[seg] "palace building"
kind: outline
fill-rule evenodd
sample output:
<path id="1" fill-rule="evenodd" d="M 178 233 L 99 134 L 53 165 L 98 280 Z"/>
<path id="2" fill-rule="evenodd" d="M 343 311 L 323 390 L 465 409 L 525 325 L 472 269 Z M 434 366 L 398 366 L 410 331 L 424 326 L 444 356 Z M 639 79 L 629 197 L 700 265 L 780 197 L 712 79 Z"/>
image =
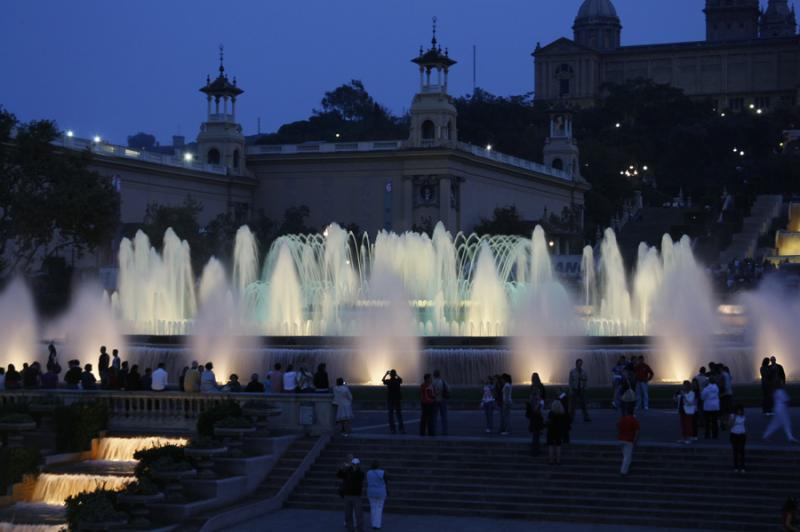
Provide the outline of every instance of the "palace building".
<path id="1" fill-rule="evenodd" d="M 532 223 L 544 220 L 551 222 L 550 235 L 557 253 L 579 253 L 583 221 L 584 192 L 591 187 L 580 175 L 579 152 L 572 135 L 571 116 L 567 111 L 555 112 L 544 156 L 546 165 L 499 153 L 490 146 L 476 146 L 458 140 L 457 112 L 448 90 L 448 79 L 456 62 L 438 42 L 435 27 L 431 45 L 411 60 L 419 76 L 419 87 L 410 107 L 410 130 L 407 138 L 387 141 L 311 142 L 295 145 L 248 144 L 236 119 L 236 107 L 245 91 L 225 71 L 221 53 L 218 77 L 209 77 L 199 90 L 205 96 L 206 116 L 194 143 L 172 153 L 154 153 L 106 143 L 99 139 L 80 139 L 65 134 L 58 142 L 66 149 L 89 150 L 93 153 L 92 168 L 112 180 L 122 196 L 122 224 L 141 224 L 149 204 L 180 205 L 188 196 L 202 203 L 201 225 L 226 212 L 243 223 L 258 209 L 271 218 L 279 221 L 288 208 L 304 205 L 310 209 L 309 225 L 321 229 L 330 223 L 353 224 L 373 235 L 381 230 L 401 231 L 432 228 L 440 220 L 450 232 L 470 231 L 484 218 L 491 218 L 497 207 L 515 206 L 523 219 Z M 113 259 L 113 248 L 92 261 L 96 267 Z"/>
<path id="2" fill-rule="evenodd" d="M 794 8 L 788 6 L 788 0 L 769 0 L 766 9 L 762 11 L 759 0 L 706 0 L 704 12 L 706 19 L 706 37 L 705 41 L 629 46 L 622 46 L 621 39 L 623 25 L 611 0 L 584 0 L 573 23 L 573 38 L 561 38 L 544 46 L 538 45 L 533 53 L 535 72 L 535 98 L 539 101 L 563 100 L 581 106 L 592 106 L 602 93 L 604 85 L 642 78 L 680 88 L 690 97 L 708 99 L 721 112 L 726 110 L 737 111 L 753 106 L 764 110 L 783 104 L 793 105 L 800 101 L 800 45 Z"/>

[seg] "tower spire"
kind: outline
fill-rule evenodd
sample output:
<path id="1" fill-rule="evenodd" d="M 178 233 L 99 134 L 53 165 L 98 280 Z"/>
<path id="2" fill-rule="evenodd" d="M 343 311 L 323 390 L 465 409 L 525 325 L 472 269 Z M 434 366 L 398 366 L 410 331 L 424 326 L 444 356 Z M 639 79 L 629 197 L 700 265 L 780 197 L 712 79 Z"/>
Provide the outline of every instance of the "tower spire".
<path id="1" fill-rule="evenodd" d="M 224 71 L 224 47 L 221 43 L 219 46 L 219 58 L 220 64 L 219 69 L 220 75 L 223 75 Z"/>
<path id="2" fill-rule="evenodd" d="M 432 48 L 436 49 L 437 41 L 436 35 L 437 29 L 437 20 L 438 20 L 436 16 L 435 15 L 432 19 L 432 39 L 431 44 L 432 42 Z"/>

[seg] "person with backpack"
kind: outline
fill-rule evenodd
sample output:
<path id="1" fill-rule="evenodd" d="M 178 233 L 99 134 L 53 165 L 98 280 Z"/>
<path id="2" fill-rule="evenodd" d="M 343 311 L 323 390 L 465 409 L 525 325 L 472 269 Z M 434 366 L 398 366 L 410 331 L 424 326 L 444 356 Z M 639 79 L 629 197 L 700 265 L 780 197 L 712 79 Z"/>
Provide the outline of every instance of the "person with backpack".
<path id="1" fill-rule="evenodd" d="M 505 372 L 502 376 L 503 383 L 502 394 L 502 400 L 503 400 L 501 412 L 500 435 L 509 435 L 511 430 L 510 427 L 510 416 L 512 404 L 512 380 L 510 375 Z"/>
<path id="2" fill-rule="evenodd" d="M 437 415 L 441 421 L 441 434 L 447 436 L 448 432 L 447 413 L 447 402 L 450 397 L 449 387 L 446 381 L 442 378 L 439 370 L 438 369 L 433 372 L 433 389 L 435 398 L 434 405 L 434 426 L 436 422 Z"/>
<path id="3" fill-rule="evenodd" d="M 423 382 L 420 387 L 420 401 L 421 407 L 420 430 L 420 436 L 435 436 L 434 412 L 435 404 L 435 395 L 433 387 L 432 379 L 430 374 L 425 374 Z"/>

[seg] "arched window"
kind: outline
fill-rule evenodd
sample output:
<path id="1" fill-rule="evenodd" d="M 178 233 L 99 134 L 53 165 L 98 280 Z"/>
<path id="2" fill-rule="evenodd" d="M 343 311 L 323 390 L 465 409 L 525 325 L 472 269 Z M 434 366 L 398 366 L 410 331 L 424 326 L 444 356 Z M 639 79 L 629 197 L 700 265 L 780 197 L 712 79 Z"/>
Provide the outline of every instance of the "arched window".
<path id="1" fill-rule="evenodd" d="M 234 150 L 233 155 L 233 167 L 238 170 L 240 163 L 240 157 L 239 150 Z"/>
<path id="2" fill-rule="evenodd" d="M 557 158 L 552 161 L 552 167 L 555 169 L 559 170 L 563 170 L 564 166 L 562 159 L 558 158 Z"/>
<path id="3" fill-rule="evenodd" d="M 219 165 L 221 160 L 219 149 L 213 148 L 208 151 L 207 156 L 207 164 L 214 165 Z"/>
<path id="4" fill-rule="evenodd" d="M 433 122 L 429 120 L 425 120 L 422 125 L 422 138 L 428 140 L 435 138 L 435 127 Z"/>

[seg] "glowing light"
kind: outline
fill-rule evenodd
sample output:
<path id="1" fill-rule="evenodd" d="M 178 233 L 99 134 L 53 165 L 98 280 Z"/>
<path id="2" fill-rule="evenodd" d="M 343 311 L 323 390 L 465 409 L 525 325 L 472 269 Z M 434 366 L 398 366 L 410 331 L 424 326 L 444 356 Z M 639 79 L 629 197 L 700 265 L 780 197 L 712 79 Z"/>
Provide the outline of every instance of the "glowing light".
<path id="1" fill-rule="evenodd" d="M 758 109 L 757 108 L 756 113 L 760 115 L 763 112 L 762 109 Z"/>
<path id="2" fill-rule="evenodd" d="M 70 138 L 74 136 L 74 132 L 71 130 L 67 130 L 66 132 L 66 136 Z"/>
<path id="3" fill-rule="evenodd" d="M 340 133 L 336 133 L 335 136 L 335 138 L 339 139 L 341 136 L 341 134 Z"/>
<path id="4" fill-rule="evenodd" d="M 621 123 L 617 122 L 615 125 L 616 128 L 620 128 L 621 127 Z"/>
<path id="5" fill-rule="evenodd" d="M 99 135 L 95 135 L 93 138 L 93 142 L 95 143 L 99 143 L 103 140 L 102 139 Z"/>
<path id="6" fill-rule="evenodd" d="M 755 107 L 755 105 L 751 103 L 749 106 L 750 109 L 754 109 Z"/>
<path id="7" fill-rule="evenodd" d="M 646 164 L 644 167 L 643 165 L 643 170 L 646 171 L 648 171 L 648 167 Z"/>
<path id="8" fill-rule="evenodd" d="M 733 150 L 734 154 L 735 153 L 739 151 L 738 148 L 734 147 Z"/>
<path id="9" fill-rule="evenodd" d="M 550 247 L 554 247 L 555 244 L 554 241 L 550 240 L 548 243 L 548 244 Z"/>
<path id="10" fill-rule="evenodd" d="M 722 112 L 724 113 L 721 113 L 721 117 L 726 117 L 726 113 Z"/>
<path id="11" fill-rule="evenodd" d="M 183 154 L 184 161 L 189 162 L 191 162 L 193 159 L 193 154 L 188 152 L 187 152 Z"/>
<path id="12" fill-rule="evenodd" d="M 745 152 L 743 151 L 741 151 L 740 150 L 739 155 L 743 157 L 745 154 Z"/>
<path id="13" fill-rule="evenodd" d="M 491 144 L 487 144 L 486 149 L 488 151 L 492 151 L 493 148 Z"/>

